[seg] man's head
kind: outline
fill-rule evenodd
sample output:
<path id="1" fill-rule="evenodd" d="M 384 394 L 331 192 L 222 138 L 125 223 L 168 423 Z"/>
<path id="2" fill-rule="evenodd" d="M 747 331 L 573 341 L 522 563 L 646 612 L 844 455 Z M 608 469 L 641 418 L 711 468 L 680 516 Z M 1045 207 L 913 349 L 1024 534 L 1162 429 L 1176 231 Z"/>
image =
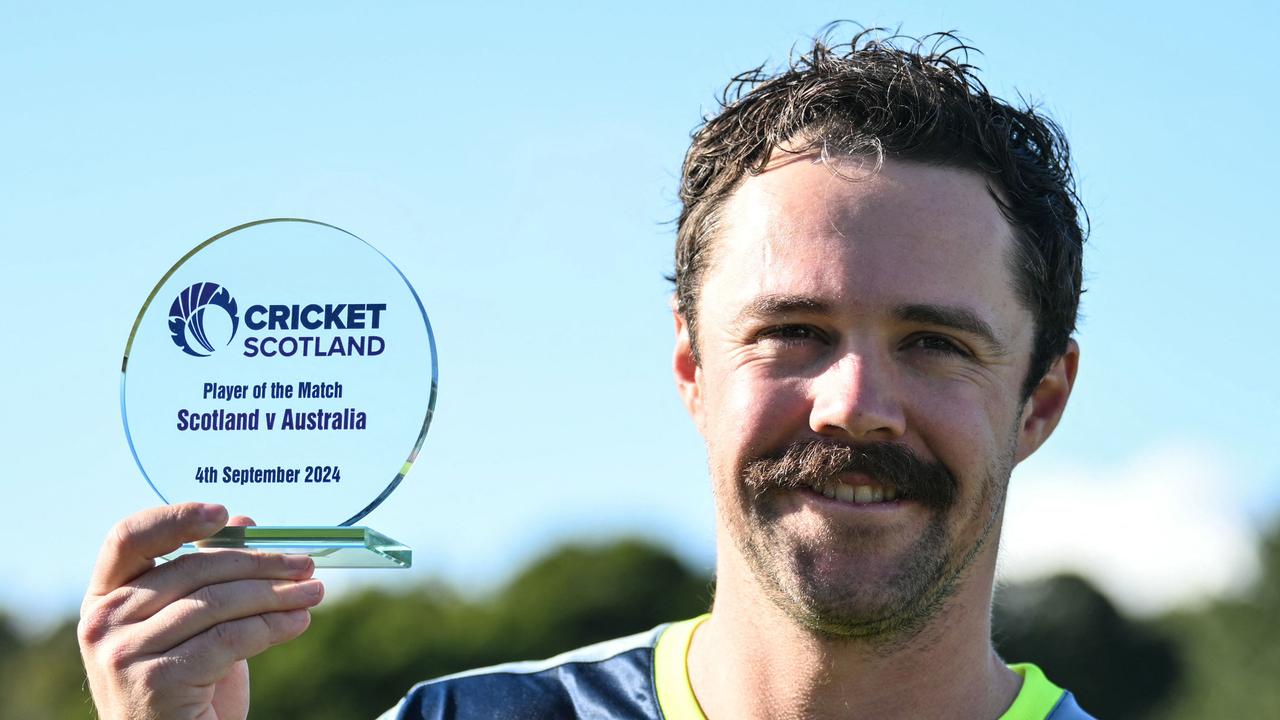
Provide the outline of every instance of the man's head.
<path id="1" fill-rule="evenodd" d="M 1032 113 L 1012 110 L 985 94 L 964 68 L 943 56 L 922 56 L 871 42 L 842 57 L 820 45 L 793 70 L 756 87 L 699 130 L 686 163 L 678 244 L 675 371 L 683 398 L 707 442 L 721 529 L 763 593 L 792 617 L 817 631 L 839 636 L 899 637 L 921 627 L 952 597 L 970 565 L 991 566 L 1008 477 L 1013 465 L 1034 451 L 1057 424 L 1074 378 L 1077 351 L 1070 339 L 1078 296 L 1080 235 L 1061 136 Z"/>
<path id="2" fill-rule="evenodd" d="M 867 159 L 873 167 L 888 157 L 969 170 L 981 175 L 1015 234 L 1016 242 L 1007 260 L 1018 295 L 1036 320 L 1036 335 L 1023 393 L 1028 394 L 1056 357 L 1063 354 L 1075 325 L 1082 284 L 1082 247 L 1085 235 L 1065 138 L 1053 121 L 1030 108 L 1018 109 L 991 95 L 966 62 L 970 48 L 946 33 L 924 38 L 907 50 L 866 30 L 842 48 L 819 41 L 784 72 L 770 77 L 759 68 L 737 76 L 725 90 L 722 111 L 696 131 L 683 165 L 675 261 L 676 307 L 689 325 L 696 354 L 700 349 L 697 343 L 698 296 L 704 272 L 714 260 L 714 246 L 726 201 L 746 178 L 759 173 L 778 154 L 816 152 L 824 156 L 846 155 Z"/>

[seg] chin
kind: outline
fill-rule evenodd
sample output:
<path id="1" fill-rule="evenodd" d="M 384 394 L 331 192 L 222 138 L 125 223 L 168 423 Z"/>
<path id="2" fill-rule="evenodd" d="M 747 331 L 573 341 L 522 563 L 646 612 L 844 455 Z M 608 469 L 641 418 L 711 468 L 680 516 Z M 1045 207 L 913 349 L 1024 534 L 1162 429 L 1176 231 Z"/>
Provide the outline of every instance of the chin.
<path id="1" fill-rule="evenodd" d="M 900 642 L 915 636 L 935 617 L 953 593 L 954 585 L 945 581 L 945 576 L 940 582 L 908 593 L 886 591 L 881 588 L 806 584 L 796 583 L 788 592 L 782 588 L 774 602 L 787 616 L 816 635 L 832 639 L 865 640 L 887 642 Z"/>
<path id="2" fill-rule="evenodd" d="M 898 642 L 917 635 L 953 595 L 958 573 L 947 543 L 947 534 L 942 522 L 934 522 L 908 548 L 890 557 L 867 552 L 877 546 L 873 538 L 854 535 L 786 540 L 773 533 L 751 535 L 766 542 L 747 541 L 738 545 L 764 592 L 778 609 L 799 625 L 824 638 Z"/>

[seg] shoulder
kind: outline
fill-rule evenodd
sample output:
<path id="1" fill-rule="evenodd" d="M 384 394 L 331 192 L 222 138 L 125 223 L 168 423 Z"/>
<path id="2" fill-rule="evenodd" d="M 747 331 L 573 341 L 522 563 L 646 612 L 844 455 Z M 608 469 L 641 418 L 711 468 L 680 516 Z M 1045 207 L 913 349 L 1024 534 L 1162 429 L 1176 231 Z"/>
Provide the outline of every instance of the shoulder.
<path id="1" fill-rule="evenodd" d="M 644 720 L 660 718 L 653 678 L 653 649 L 664 628 L 665 624 L 645 632 L 580 648 L 542 661 L 508 663 L 445 676 L 415 685 L 396 707 L 384 714 L 380 720 L 450 720 L 522 718 L 633 718 Z"/>

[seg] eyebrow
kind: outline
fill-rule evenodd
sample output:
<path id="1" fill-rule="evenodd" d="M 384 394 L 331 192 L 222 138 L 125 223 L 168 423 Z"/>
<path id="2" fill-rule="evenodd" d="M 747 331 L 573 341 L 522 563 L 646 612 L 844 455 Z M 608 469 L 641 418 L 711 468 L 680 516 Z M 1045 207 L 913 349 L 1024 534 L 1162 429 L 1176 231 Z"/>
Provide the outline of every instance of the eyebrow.
<path id="1" fill-rule="evenodd" d="M 932 304 L 907 304 L 894 307 L 893 316 L 903 321 L 932 325 L 953 329 L 979 338 L 988 345 L 991 351 L 999 355 L 1004 355 L 1008 353 L 1005 343 L 1000 340 L 992 326 L 971 309 L 960 306 L 952 306 Z"/>
<path id="2" fill-rule="evenodd" d="M 774 294 L 755 297 L 742 308 L 733 320 L 734 324 L 741 324 L 752 318 L 763 318 L 796 313 L 817 314 L 829 313 L 831 306 L 827 303 L 810 296 L 800 295 Z"/>
<path id="3" fill-rule="evenodd" d="M 986 344 L 991 352 L 998 355 L 1008 355 L 1007 346 L 999 337 L 991 325 L 973 310 L 966 307 L 925 303 L 902 304 L 893 308 L 892 316 L 900 321 L 948 328 L 976 337 Z M 769 294 L 754 298 L 743 307 L 733 320 L 733 325 L 741 325 L 752 319 L 775 317 L 790 314 L 829 314 L 833 307 L 825 301 L 807 295 Z"/>

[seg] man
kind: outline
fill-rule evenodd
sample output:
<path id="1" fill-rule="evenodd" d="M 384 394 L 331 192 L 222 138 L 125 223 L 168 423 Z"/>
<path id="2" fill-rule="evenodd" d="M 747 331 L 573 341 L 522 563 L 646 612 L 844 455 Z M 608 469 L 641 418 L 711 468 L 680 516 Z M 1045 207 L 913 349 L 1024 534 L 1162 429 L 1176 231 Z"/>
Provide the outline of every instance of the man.
<path id="1" fill-rule="evenodd" d="M 811 52 L 773 79 L 754 72 L 738 78 L 722 112 L 697 131 L 684 165 L 676 256 L 674 372 L 680 395 L 706 442 L 717 507 L 717 592 L 711 614 L 543 661 L 483 669 L 420 684 L 386 716 L 399 718 L 991 718 L 1068 720 L 1089 717 L 1033 665 L 1005 665 L 990 645 L 990 611 L 999 533 L 1010 471 L 1045 441 L 1063 413 L 1076 373 L 1079 351 L 1072 338 L 1080 290 L 1082 233 L 1064 138 L 1047 119 L 994 99 L 953 53 L 900 48 L 863 34 L 845 49 L 816 42 Z M 80 635 L 94 697 L 104 717 L 241 717 L 248 710 L 246 658 L 300 634 L 322 591 L 306 561 L 235 553 L 190 557 L 151 570 L 152 557 L 218 529 L 227 517 L 219 507 L 191 505 L 144 512 L 124 522 L 108 540 L 85 603 Z"/>

